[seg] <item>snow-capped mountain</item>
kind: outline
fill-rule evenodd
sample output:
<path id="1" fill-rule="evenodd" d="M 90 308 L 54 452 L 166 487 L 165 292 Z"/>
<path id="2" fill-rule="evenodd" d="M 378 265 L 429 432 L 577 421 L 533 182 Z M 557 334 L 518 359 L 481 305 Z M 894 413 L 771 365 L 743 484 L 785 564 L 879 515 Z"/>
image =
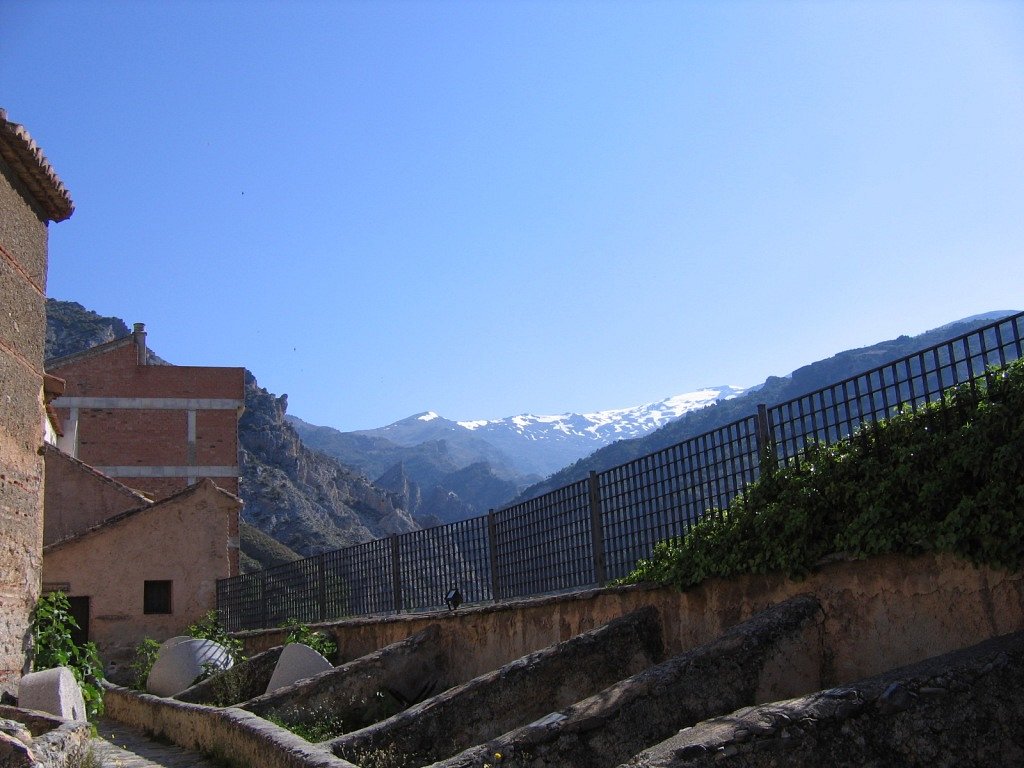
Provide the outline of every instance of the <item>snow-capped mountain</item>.
<path id="1" fill-rule="evenodd" d="M 530 440 L 569 440 L 573 438 L 582 438 L 593 443 L 604 444 L 615 440 L 640 436 L 650 432 L 690 411 L 704 407 L 720 400 L 730 399 L 744 393 L 746 389 L 734 385 L 708 388 L 672 397 L 660 402 L 633 407 L 580 414 L 571 413 L 551 416 L 524 414 L 497 420 L 465 421 L 455 423 L 483 436 L 509 430 Z M 437 414 L 429 412 L 418 416 L 420 420 L 428 421 L 439 418 Z"/>
<path id="2" fill-rule="evenodd" d="M 691 411 L 738 396 L 748 390 L 735 386 L 716 386 L 674 396 L 658 402 L 633 407 L 579 414 L 541 415 L 523 414 L 495 420 L 451 421 L 432 411 L 416 414 L 381 428 L 362 431 L 358 434 L 386 439 L 399 445 L 409 447 L 429 441 L 445 440 L 455 452 L 462 448 L 480 455 L 496 465 L 500 465 L 499 456 L 485 454 L 495 452 L 505 459 L 505 464 L 522 474 L 544 476 L 617 440 L 643 436 Z"/>

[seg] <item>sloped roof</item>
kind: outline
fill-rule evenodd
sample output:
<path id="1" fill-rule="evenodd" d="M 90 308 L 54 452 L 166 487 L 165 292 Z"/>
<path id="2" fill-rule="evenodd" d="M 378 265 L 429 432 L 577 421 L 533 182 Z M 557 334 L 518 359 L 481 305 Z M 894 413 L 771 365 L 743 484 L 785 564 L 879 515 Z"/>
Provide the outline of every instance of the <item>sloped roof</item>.
<path id="1" fill-rule="evenodd" d="M 72 215 L 74 207 L 70 194 L 42 151 L 24 127 L 7 119 L 6 110 L 0 108 L 0 156 L 12 168 L 49 220 L 56 222 L 63 221 Z"/>
<path id="2" fill-rule="evenodd" d="M 212 480 L 206 478 L 158 501 L 114 515 L 99 523 L 63 539 L 52 543 L 44 547 L 43 554 L 47 553 L 101 532 L 122 523 L 148 511 L 156 509 L 181 498 L 201 491 L 218 493 L 236 502 L 241 506 L 242 502 L 240 498 L 216 485 Z"/>
<path id="3" fill-rule="evenodd" d="M 44 364 L 47 369 L 56 370 L 71 363 L 105 354 L 115 349 L 134 343 L 134 334 L 130 333 L 128 335 L 119 337 L 110 341 L 99 344 L 84 350 L 59 357 L 47 359 Z"/>

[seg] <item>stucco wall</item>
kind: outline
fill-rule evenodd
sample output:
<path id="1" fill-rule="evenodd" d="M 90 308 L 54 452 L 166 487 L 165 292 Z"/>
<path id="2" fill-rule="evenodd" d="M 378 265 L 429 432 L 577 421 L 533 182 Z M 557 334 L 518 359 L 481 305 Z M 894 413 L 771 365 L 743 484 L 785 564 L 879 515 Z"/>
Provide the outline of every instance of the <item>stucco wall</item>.
<path id="1" fill-rule="evenodd" d="M 82 532 L 119 513 L 138 508 L 149 503 L 141 494 L 95 471 L 87 465 L 68 456 L 52 446 L 46 445 L 44 453 L 46 480 L 44 492 L 44 546 L 48 545 Z"/>
<path id="2" fill-rule="evenodd" d="M 160 641 L 182 633 L 185 627 L 216 606 L 216 580 L 229 574 L 228 530 L 232 517 L 236 519 L 242 502 L 205 480 L 197 486 L 137 512 L 129 513 L 89 534 L 46 549 L 43 567 L 43 580 L 48 584 L 67 584 L 69 595 L 90 597 L 90 639 L 97 642 L 110 679 L 122 679 L 124 666 L 132 657 L 136 644 L 147 636 Z M 147 580 L 172 580 L 172 614 L 143 614 L 143 582 Z"/>
<path id="3" fill-rule="evenodd" d="M 339 644 L 339 661 L 351 660 L 403 638 L 433 623 L 441 622 L 461 646 L 459 672 L 465 681 L 521 656 L 593 628 L 648 604 L 659 608 L 666 652 L 673 655 L 707 642 L 757 612 L 797 594 L 810 593 L 818 598 L 825 613 L 824 642 L 829 654 L 825 661 L 823 685 L 841 684 L 982 641 L 995 636 L 1024 629 L 1024 575 L 973 566 L 948 554 L 915 557 L 883 556 L 868 560 L 829 563 L 800 583 L 775 575 L 712 580 L 683 594 L 673 589 L 638 586 L 602 589 L 566 595 L 430 613 L 347 620 L 329 625 Z M 282 633 L 273 631 L 241 633 L 250 654 L 281 643 Z"/>
<path id="4" fill-rule="evenodd" d="M 18 189 L 19 183 L 4 162 L 0 161 L 0 344 L 0 691 L 12 691 L 24 669 L 29 614 L 38 596 L 43 524 L 42 511 L 43 462 L 37 451 L 43 443 L 42 365 L 45 322 L 45 295 L 47 255 L 47 224 Z"/>

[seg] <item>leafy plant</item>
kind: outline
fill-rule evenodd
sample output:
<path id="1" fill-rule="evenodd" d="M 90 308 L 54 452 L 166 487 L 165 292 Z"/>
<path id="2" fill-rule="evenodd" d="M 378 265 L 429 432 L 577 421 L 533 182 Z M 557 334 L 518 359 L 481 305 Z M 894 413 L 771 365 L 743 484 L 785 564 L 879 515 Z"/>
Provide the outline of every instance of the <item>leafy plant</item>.
<path id="1" fill-rule="evenodd" d="M 642 561 L 624 582 L 656 581 L 686 589 L 710 577 L 781 571 L 799 579 L 828 556 L 864 557 L 893 552 L 912 554 L 928 551 L 955 553 L 975 563 L 1016 570 L 1024 568 L 1024 361 L 1017 361 L 976 382 L 960 386 L 935 403 L 901 411 L 887 420 L 866 424 L 850 438 L 832 445 L 808 444 L 798 460 L 764 474 L 724 510 L 710 510 L 683 538 L 658 543 L 650 560 Z"/>
<path id="2" fill-rule="evenodd" d="M 41 594 L 32 614 L 31 622 L 32 646 L 33 650 L 32 667 L 35 672 L 62 666 L 70 668 L 80 686 L 89 718 L 97 718 L 103 713 L 103 697 L 99 682 L 103 677 L 103 666 L 95 644 L 91 642 L 79 646 L 73 641 L 71 632 L 80 628 L 71 613 L 70 604 L 66 594 L 58 591 Z"/>
<path id="3" fill-rule="evenodd" d="M 329 660 L 332 660 L 338 649 L 336 644 L 326 632 L 312 630 L 309 626 L 293 618 L 284 623 L 282 627 L 289 630 L 285 640 L 286 643 L 300 643 L 308 646 Z"/>
<path id="4" fill-rule="evenodd" d="M 133 659 L 129 666 L 132 673 L 132 687 L 138 690 L 145 690 L 146 683 L 151 670 L 157 659 L 160 647 L 160 643 L 150 638 L 144 638 L 136 647 Z"/>
<path id="5" fill-rule="evenodd" d="M 227 630 L 222 625 L 216 610 L 210 610 L 198 621 L 188 626 L 185 632 L 188 636 L 199 639 L 208 639 L 218 643 L 226 648 L 235 663 L 245 660 L 242 642 L 228 634 Z"/>

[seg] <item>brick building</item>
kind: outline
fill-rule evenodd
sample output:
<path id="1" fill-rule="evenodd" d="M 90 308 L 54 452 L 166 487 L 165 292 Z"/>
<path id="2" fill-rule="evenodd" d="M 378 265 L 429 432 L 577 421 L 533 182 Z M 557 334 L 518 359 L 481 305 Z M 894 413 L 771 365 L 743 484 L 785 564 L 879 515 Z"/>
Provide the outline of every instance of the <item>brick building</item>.
<path id="1" fill-rule="evenodd" d="M 43 530 L 43 491 L 44 465 L 40 451 L 44 442 L 45 427 L 43 354 L 45 333 L 45 297 L 48 260 L 48 224 L 68 219 L 74 209 L 69 193 L 25 128 L 8 120 L 5 110 L 0 109 L 0 506 L 0 691 L 12 692 L 26 668 L 29 615 L 39 595 Z"/>
<path id="2" fill-rule="evenodd" d="M 147 348 L 145 326 L 137 323 L 132 334 L 66 357 L 47 362 L 47 371 L 65 382 L 63 394 L 51 402 L 62 431 L 57 444 L 61 451 L 154 500 L 164 499 L 206 478 L 237 497 L 239 472 L 237 424 L 244 405 L 244 368 L 178 366 L 155 363 Z M 231 574 L 238 573 L 238 522 L 236 517 L 230 530 Z"/>

